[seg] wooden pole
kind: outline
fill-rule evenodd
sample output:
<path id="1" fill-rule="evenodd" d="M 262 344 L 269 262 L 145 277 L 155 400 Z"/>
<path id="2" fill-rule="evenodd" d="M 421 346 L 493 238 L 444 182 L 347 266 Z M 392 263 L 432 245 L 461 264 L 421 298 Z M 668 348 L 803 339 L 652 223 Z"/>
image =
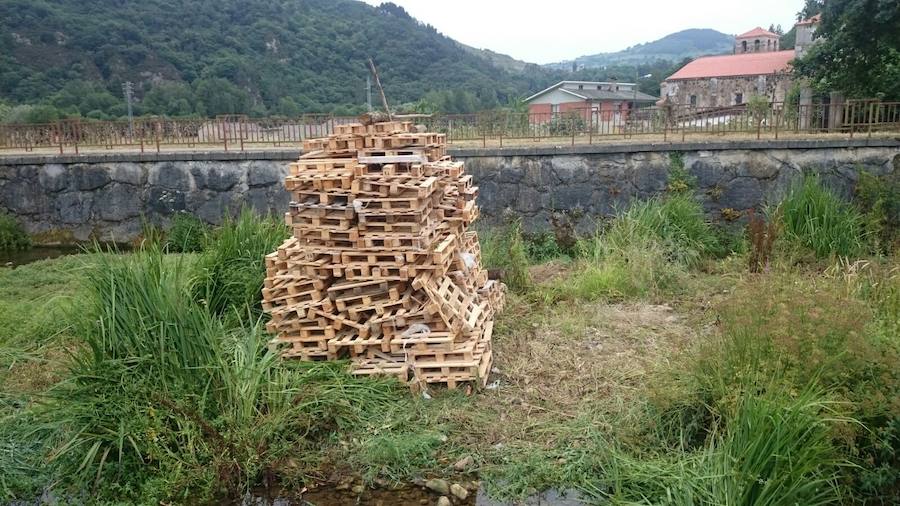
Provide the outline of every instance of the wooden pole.
<path id="1" fill-rule="evenodd" d="M 379 90 L 381 100 L 389 121 L 393 121 L 389 106 L 386 97 L 375 66 L 372 58 L 369 58 L 368 61 L 371 73 L 372 73 L 376 84 Z"/>

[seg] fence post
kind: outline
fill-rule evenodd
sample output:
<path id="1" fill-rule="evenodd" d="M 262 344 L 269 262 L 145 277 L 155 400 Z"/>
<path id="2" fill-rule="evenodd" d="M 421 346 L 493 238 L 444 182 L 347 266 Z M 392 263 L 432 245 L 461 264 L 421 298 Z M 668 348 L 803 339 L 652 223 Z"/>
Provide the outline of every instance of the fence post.
<path id="1" fill-rule="evenodd" d="M 869 108 L 868 129 L 867 138 L 871 139 L 872 129 L 872 125 L 874 121 L 874 106 L 875 104 L 874 101 L 869 103 Z"/>
<path id="2" fill-rule="evenodd" d="M 59 151 L 62 155 L 64 151 L 63 145 L 62 126 L 62 121 L 57 121 L 55 125 L 57 137 L 59 145 Z"/>
<path id="3" fill-rule="evenodd" d="M 75 155 L 79 154 L 79 148 L 78 143 L 80 136 L 80 123 L 81 122 L 77 121 L 73 123 L 74 127 L 74 141 Z"/>
<path id="4" fill-rule="evenodd" d="M 589 121 L 589 145 L 593 144 L 592 143 L 593 131 L 593 118 L 594 114 L 592 109 L 588 109 Z"/>
<path id="5" fill-rule="evenodd" d="M 572 134 L 571 145 L 574 146 L 575 142 L 575 117 L 573 114 L 571 117 L 571 130 Z"/>
<path id="6" fill-rule="evenodd" d="M 777 110 L 772 111 L 774 112 L 774 121 L 775 125 L 774 132 L 775 138 L 777 141 L 778 137 L 778 127 L 780 120 L 780 110 L 775 109 Z"/>
<path id="7" fill-rule="evenodd" d="M 239 134 L 240 144 L 240 151 L 243 152 L 244 150 L 244 124 L 245 126 L 244 118 L 241 118 L 238 123 L 239 127 L 238 136 Z"/>
<path id="8" fill-rule="evenodd" d="M 160 128 L 160 124 L 158 120 L 157 121 L 154 126 L 154 135 L 157 154 L 158 153 L 160 152 L 160 131 L 159 133 Z"/>

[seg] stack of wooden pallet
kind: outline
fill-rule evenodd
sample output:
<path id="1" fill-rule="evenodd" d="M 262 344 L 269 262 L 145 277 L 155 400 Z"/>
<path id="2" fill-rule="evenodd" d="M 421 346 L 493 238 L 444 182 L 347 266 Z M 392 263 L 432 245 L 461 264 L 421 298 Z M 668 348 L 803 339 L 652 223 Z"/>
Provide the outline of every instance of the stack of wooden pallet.
<path id="1" fill-rule="evenodd" d="M 478 191 L 462 164 L 446 157 L 444 134 L 415 133 L 408 122 L 387 122 L 370 124 L 338 125 L 333 136 L 305 141 L 302 159 L 293 164 L 285 183 L 293 198 L 287 219 L 294 236 L 267 257 L 267 276 L 263 292 L 264 308 L 271 316 L 268 329 L 277 336 L 271 342 L 284 356 L 310 360 L 351 359 L 354 374 L 388 374 L 413 383 L 442 383 L 453 389 L 461 382 L 485 382 L 492 364 L 491 341 L 494 315 L 503 305 L 505 285 L 489 278 L 482 266 L 478 236 L 467 228 L 479 214 L 475 201 Z"/>

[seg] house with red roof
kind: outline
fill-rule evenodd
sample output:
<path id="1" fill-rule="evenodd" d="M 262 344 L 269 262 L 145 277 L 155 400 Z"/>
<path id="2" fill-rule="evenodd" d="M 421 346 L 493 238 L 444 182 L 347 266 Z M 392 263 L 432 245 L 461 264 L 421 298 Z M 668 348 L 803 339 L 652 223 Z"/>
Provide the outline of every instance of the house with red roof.
<path id="1" fill-rule="evenodd" d="M 764 96 L 771 102 L 783 102 L 793 84 L 791 62 L 799 55 L 797 50 L 780 50 L 778 35 L 758 27 L 735 37 L 734 54 L 702 57 L 692 61 L 667 78 L 661 85 L 661 99 L 680 105 L 688 105 L 700 108 L 724 108 L 746 104 L 751 96 Z M 813 31 L 819 19 L 811 18 L 797 24 L 798 41 L 805 40 L 805 47 L 814 40 Z"/>

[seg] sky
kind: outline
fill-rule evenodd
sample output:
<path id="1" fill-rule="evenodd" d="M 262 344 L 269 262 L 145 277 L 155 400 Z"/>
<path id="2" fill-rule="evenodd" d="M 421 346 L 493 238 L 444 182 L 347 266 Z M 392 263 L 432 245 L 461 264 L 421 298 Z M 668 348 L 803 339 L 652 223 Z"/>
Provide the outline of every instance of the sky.
<path id="1" fill-rule="evenodd" d="M 711 28 L 728 34 L 739 34 L 758 26 L 768 28 L 770 24 L 781 24 L 786 32 L 794 22 L 796 13 L 803 7 L 803 0 L 523 0 L 516 1 L 480 0 L 392 0 L 420 21 L 431 25 L 444 34 L 465 44 L 506 54 L 525 61 L 542 64 L 572 59 L 583 55 L 617 51 L 636 44 L 655 40 L 670 33 L 690 28 Z M 369 4 L 378 5 L 384 0 L 364 0 Z"/>

